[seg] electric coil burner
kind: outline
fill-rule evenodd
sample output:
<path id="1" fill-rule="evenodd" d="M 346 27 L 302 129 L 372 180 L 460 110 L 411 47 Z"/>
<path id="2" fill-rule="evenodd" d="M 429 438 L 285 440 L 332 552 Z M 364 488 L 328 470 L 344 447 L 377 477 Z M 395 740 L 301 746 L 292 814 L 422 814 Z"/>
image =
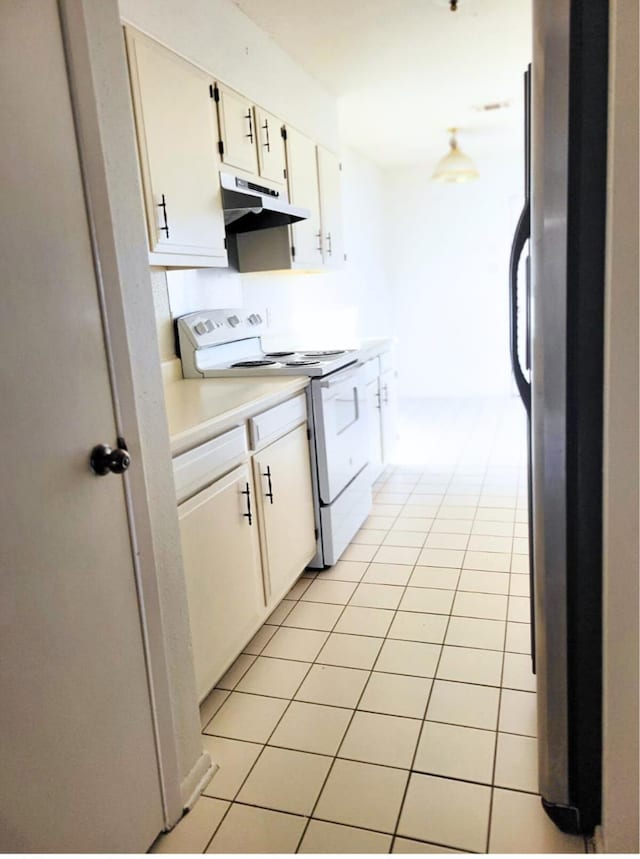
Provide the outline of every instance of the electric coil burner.
<path id="1" fill-rule="evenodd" d="M 230 365 L 233 368 L 237 367 L 238 368 L 263 367 L 264 366 L 276 365 L 276 361 L 272 360 L 266 360 L 260 359 L 258 360 L 247 360 L 234 363 Z"/>

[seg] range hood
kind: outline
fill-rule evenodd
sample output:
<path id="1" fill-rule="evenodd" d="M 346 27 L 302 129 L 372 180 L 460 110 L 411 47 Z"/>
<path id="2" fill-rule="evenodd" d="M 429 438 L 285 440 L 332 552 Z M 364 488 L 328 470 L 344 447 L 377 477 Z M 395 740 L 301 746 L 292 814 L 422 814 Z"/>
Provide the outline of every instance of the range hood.
<path id="1" fill-rule="evenodd" d="M 220 172 L 225 227 L 228 233 L 241 233 L 288 225 L 309 218 L 310 210 L 290 205 L 284 193 L 232 174 Z"/>

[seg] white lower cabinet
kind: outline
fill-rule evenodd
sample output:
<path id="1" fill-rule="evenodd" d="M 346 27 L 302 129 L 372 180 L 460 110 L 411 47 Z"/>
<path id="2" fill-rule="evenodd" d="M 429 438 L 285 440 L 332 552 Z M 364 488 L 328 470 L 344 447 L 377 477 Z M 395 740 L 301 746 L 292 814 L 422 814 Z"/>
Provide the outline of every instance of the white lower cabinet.
<path id="1" fill-rule="evenodd" d="M 397 426 L 397 375 L 393 369 L 387 369 L 380 375 L 380 409 L 383 462 L 388 463 L 392 456 L 397 440 L 398 433 Z"/>
<path id="2" fill-rule="evenodd" d="M 316 552 L 315 523 L 307 431 L 307 427 L 304 423 L 267 446 L 253 457 L 253 464 L 265 580 L 268 601 L 273 602 L 278 600 L 286 593 Z"/>
<path id="3" fill-rule="evenodd" d="M 255 512 L 251 473 L 248 464 L 237 468 L 179 506 L 178 511 L 191 626 L 196 682 L 199 701 L 204 698 L 255 631 L 265 613 L 266 604 L 260 560 L 258 524 Z"/>
<path id="4" fill-rule="evenodd" d="M 379 378 L 377 372 L 374 378 L 366 384 L 366 406 L 368 411 L 369 439 L 369 474 L 372 482 L 376 480 L 383 470 L 383 458 L 381 412 L 381 395 L 379 387 Z"/>

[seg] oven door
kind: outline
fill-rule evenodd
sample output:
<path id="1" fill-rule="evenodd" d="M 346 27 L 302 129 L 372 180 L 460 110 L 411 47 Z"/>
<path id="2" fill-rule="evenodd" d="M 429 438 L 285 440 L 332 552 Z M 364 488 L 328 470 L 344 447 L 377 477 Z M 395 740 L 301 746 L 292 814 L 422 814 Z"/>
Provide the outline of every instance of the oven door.
<path id="1" fill-rule="evenodd" d="M 334 500 L 368 463 L 369 440 L 368 435 L 368 421 L 365 396 L 366 392 L 362 364 L 357 364 L 330 376 L 312 381 L 312 391 L 320 500 L 323 505 L 331 504 Z"/>

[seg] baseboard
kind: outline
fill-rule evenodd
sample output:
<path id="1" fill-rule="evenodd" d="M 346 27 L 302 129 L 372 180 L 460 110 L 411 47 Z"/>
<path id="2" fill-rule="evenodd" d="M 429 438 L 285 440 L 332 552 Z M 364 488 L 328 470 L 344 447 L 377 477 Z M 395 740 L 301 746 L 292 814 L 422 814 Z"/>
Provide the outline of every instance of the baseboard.
<path id="1" fill-rule="evenodd" d="M 200 757 L 186 778 L 181 783 L 180 790 L 183 801 L 183 813 L 191 809 L 213 776 L 219 768 L 219 764 L 212 763 L 209 753 L 203 751 Z"/>

